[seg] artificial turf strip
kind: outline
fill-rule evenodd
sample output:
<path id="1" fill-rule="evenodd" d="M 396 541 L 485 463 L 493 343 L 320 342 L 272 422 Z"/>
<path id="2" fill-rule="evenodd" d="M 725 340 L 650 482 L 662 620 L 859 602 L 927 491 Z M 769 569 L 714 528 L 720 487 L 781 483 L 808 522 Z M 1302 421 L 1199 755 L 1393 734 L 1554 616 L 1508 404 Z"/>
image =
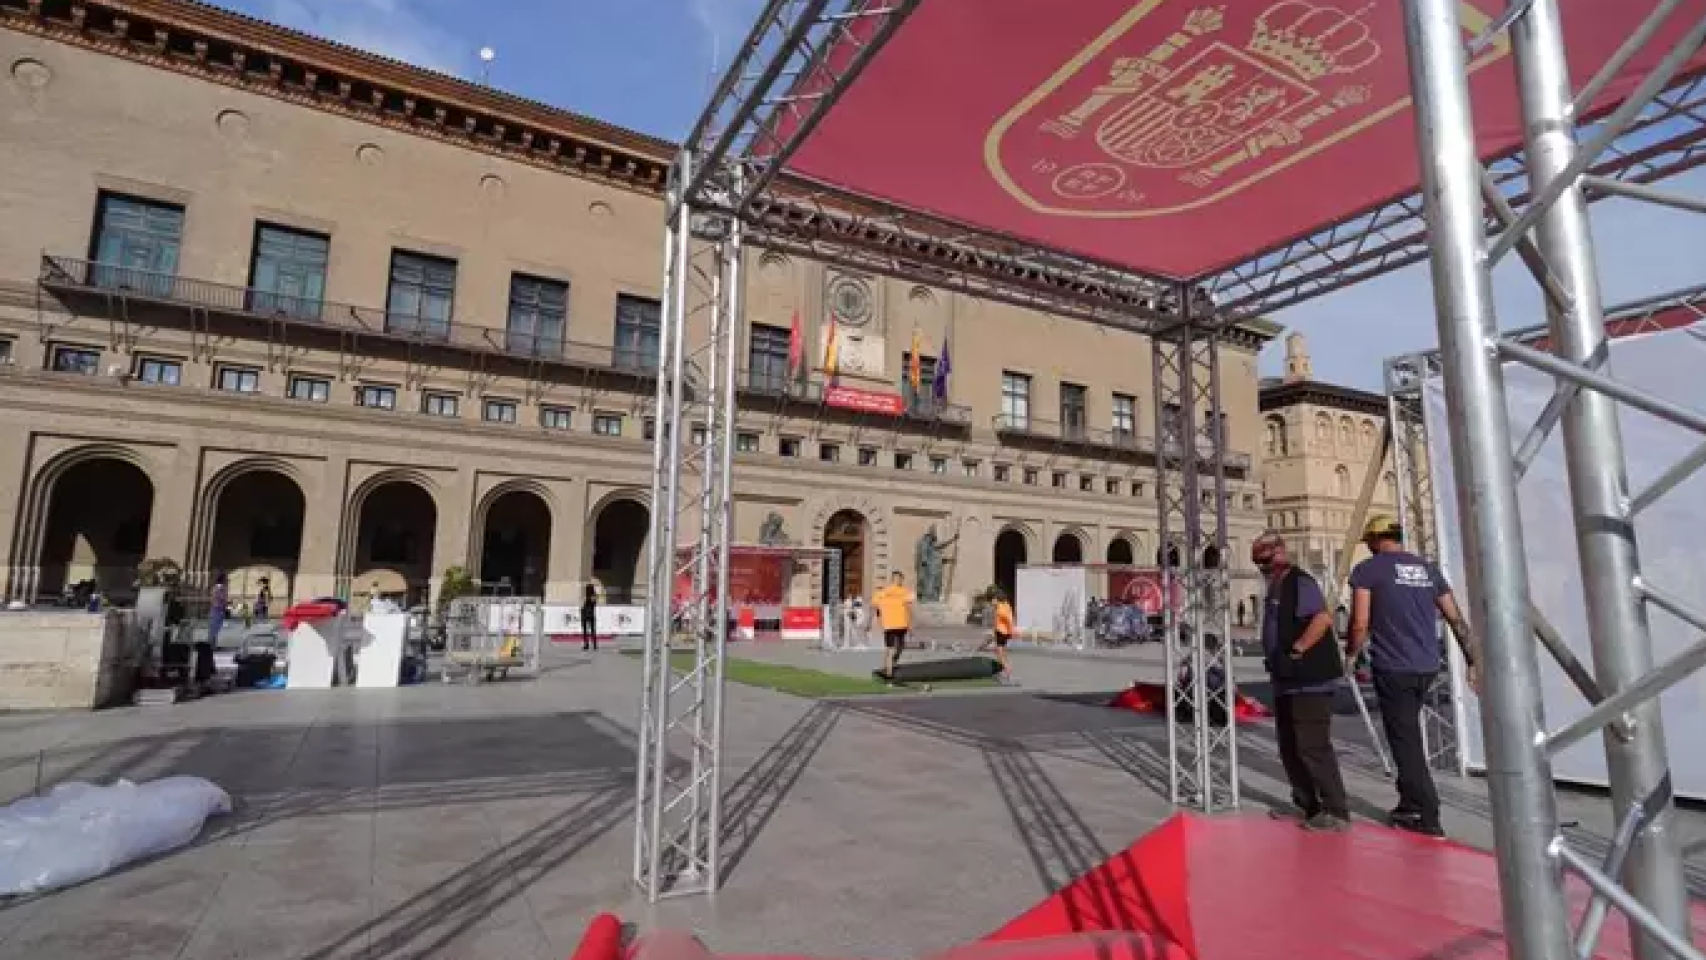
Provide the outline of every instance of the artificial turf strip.
<path id="1" fill-rule="evenodd" d="M 729 681 L 811 699 L 866 696 L 919 691 L 923 687 L 916 685 L 890 686 L 873 678 L 833 673 L 730 656 L 725 661 L 725 678 Z M 997 685 L 993 679 L 985 679 L 932 683 L 932 689 L 993 687 Z M 671 666 L 684 672 L 693 666 L 690 654 L 672 653 Z M 640 651 L 624 651 L 630 656 L 640 656 Z"/>

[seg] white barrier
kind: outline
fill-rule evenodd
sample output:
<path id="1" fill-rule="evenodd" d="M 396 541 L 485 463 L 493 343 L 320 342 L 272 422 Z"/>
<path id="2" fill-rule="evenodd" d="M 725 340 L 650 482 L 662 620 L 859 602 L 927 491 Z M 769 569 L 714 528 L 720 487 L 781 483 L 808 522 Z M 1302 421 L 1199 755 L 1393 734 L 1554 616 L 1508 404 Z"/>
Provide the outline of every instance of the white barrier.
<path id="1" fill-rule="evenodd" d="M 645 632 L 646 608 L 638 605 L 601 605 L 596 608 L 595 621 L 595 632 L 600 638 L 637 636 Z M 544 635 L 554 640 L 579 640 L 582 631 L 580 606 L 576 604 L 544 604 Z M 502 606 L 489 607 L 489 629 L 496 631 L 518 629 L 517 625 L 502 623 L 506 608 Z M 522 632 L 532 633 L 536 608 L 530 607 L 521 616 L 522 622 L 519 626 Z"/>

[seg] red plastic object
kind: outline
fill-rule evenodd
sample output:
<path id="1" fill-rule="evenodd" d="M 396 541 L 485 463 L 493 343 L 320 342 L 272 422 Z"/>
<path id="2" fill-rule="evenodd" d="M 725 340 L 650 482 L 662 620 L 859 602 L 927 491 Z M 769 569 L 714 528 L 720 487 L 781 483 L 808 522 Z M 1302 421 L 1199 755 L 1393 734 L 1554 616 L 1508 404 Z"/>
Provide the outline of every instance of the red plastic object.
<path id="1" fill-rule="evenodd" d="M 336 604 L 318 601 L 304 601 L 296 604 L 287 609 L 282 616 L 282 623 L 287 633 L 303 622 L 308 621 L 335 618 L 340 611 L 340 607 Z"/>
<path id="2" fill-rule="evenodd" d="M 570 960 L 622 960 L 622 932 L 620 920 L 612 914 L 604 913 L 594 917 L 589 924 Z"/>
<path id="3" fill-rule="evenodd" d="M 1129 710 L 1140 713 L 1160 715 L 1166 712 L 1165 688 L 1160 684 L 1134 683 L 1130 688 L 1117 694 L 1109 703 L 1110 707 Z M 1272 713 L 1261 702 L 1241 694 L 1236 694 L 1234 714 L 1239 722 L 1249 722 L 1270 717 Z"/>

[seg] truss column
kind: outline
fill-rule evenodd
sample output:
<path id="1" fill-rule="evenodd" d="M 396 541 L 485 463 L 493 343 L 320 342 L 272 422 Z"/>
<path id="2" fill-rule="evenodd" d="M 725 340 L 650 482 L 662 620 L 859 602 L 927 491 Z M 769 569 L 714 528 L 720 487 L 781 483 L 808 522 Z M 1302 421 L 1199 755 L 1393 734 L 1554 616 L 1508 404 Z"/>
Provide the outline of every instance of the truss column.
<path id="1" fill-rule="evenodd" d="M 1482 712 L 1488 781 L 1506 934 L 1511 956 L 1523 960 L 1571 960 L 1574 956 L 1560 866 L 1549 850 L 1559 826 L 1549 763 L 1541 743 L 1544 731 L 1539 662 L 1528 624 L 1528 582 L 1502 369 L 1489 344 L 1496 331 L 1465 57 L 1456 0 L 1405 0 L 1405 23 L 1421 177 L 1432 250 L 1431 264 L 1444 373 L 1451 400 L 1449 420 L 1474 623 L 1483 631 L 1486 663 Z"/>
<path id="2" fill-rule="evenodd" d="M 1226 711 L 1228 722 L 1224 729 L 1210 727 L 1210 735 L 1219 739 L 1213 746 L 1211 760 L 1218 760 L 1224 768 L 1222 801 L 1228 809 L 1237 809 L 1241 803 L 1235 713 L 1237 687 L 1233 669 L 1231 566 L 1234 561 L 1229 546 L 1229 499 L 1226 480 L 1226 435 L 1224 424 L 1218 328 L 1211 328 L 1207 337 L 1207 400 L 1211 420 L 1210 435 L 1215 520 L 1214 543 L 1219 560 L 1216 567 L 1205 571 L 1211 582 L 1213 604 L 1211 622 L 1221 639 L 1219 649 L 1210 652 L 1209 660 L 1220 669 L 1223 683 L 1219 693 L 1209 690 L 1208 699 Z"/>
<path id="3" fill-rule="evenodd" d="M 1186 795 L 1195 791 L 1195 768 L 1187 759 L 1195 740 L 1181 740 L 1178 721 L 1178 698 L 1175 684 L 1179 670 L 1179 632 L 1178 613 L 1173 602 L 1176 570 L 1172 563 L 1174 523 L 1179 522 L 1179 502 L 1174 486 L 1176 441 L 1170 435 L 1172 428 L 1167 411 L 1175 408 L 1176 390 L 1168 380 L 1175 375 L 1177 347 L 1157 336 L 1151 342 L 1153 434 L 1158 536 L 1159 540 L 1157 560 L 1161 572 L 1163 631 L 1168 768 L 1169 801 L 1176 806 L 1182 804 Z"/>
<path id="4" fill-rule="evenodd" d="M 1581 390 L 1563 413 L 1562 429 L 1595 675 L 1609 696 L 1645 677 L 1654 664 L 1645 604 L 1637 586 L 1641 573 L 1616 400 L 1596 390 Z M 1689 906 L 1671 799 L 1665 735 L 1659 702 L 1655 697 L 1628 711 L 1634 722 L 1626 734 L 1609 726 L 1603 733 L 1612 797 L 1619 819 L 1641 808 L 1658 793 L 1628 855 L 1625 877 L 1632 893 L 1671 931 L 1687 939 L 1690 933 Z M 1558 0 L 1535 0 L 1512 27 L 1512 44 L 1524 122 L 1525 148 L 1531 179 L 1539 185 L 1566 173 L 1577 155 L 1571 90 Z M 1580 183 L 1570 183 L 1536 223 L 1539 247 L 1576 309 L 1565 313 L 1548 304 L 1548 320 L 1554 352 L 1572 363 L 1586 366 L 1608 344 L 1586 202 Z M 1661 941 L 1636 926 L 1632 930 L 1637 960 L 1659 960 L 1670 955 Z"/>
<path id="5" fill-rule="evenodd" d="M 1189 311 L 1189 288 L 1181 288 L 1179 297 L 1186 321 L 1178 329 L 1176 373 L 1179 379 L 1175 429 L 1181 457 L 1182 578 L 1185 589 L 1186 621 L 1191 633 L 1183 651 L 1190 669 L 1191 684 L 1188 692 L 1192 713 L 1191 734 L 1194 746 L 1193 757 L 1198 794 L 1192 804 L 1206 812 L 1213 809 L 1213 769 L 1210 739 L 1212 735 L 1206 712 L 1205 602 L 1202 563 L 1202 524 L 1199 432 L 1197 425 L 1197 342 Z"/>

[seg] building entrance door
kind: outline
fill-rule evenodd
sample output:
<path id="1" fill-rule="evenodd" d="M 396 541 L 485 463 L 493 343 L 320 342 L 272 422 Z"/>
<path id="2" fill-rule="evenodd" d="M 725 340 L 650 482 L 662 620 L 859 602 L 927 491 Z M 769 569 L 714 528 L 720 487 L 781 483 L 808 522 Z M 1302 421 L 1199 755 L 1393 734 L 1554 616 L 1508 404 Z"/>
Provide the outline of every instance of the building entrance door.
<path id="1" fill-rule="evenodd" d="M 839 551 L 841 555 L 841 595 L 837 597 L 825 596 L 825 603 L 835 603 L 848 598 L 866 596 L 868 585 L 865 579 L 868 524 L 864 517 L 856 511 L 846 510 L 837 513 L 829 520 L 824 531 L 823 542 L 826 548 Z M 825 579 L 826 589 L 832 578 L 828 574 L 826 559 Z"/>

